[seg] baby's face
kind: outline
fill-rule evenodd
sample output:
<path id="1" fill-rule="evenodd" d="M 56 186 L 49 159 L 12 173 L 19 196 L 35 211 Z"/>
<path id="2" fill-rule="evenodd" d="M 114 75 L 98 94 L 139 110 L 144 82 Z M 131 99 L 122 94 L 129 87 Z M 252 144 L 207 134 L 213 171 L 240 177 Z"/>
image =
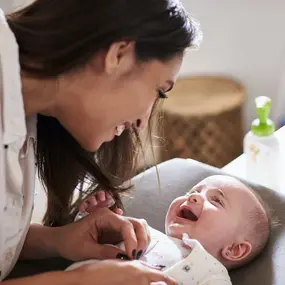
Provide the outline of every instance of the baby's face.
<path id="1" fill-rule="evenodd" d="M 245 225 L 248 213 L 254 204 L 259 202 L 254 195 L 247 187 L 238 181 L 230 177 L 221 176 L 213 176 L 206 179 L 197 184 L 187 195 L 175 199 L 170 206 L 166 218 L 166 231 L 169 236 L 175 237 L 181 239 L 184 232 L 187 233 L 190 238 L 198 240 L 205 248 L 206 250 L 214 256 L 218 256 L 222 249 L 233 244 L 236 240 L 242 239 L 246 230 Z"/>

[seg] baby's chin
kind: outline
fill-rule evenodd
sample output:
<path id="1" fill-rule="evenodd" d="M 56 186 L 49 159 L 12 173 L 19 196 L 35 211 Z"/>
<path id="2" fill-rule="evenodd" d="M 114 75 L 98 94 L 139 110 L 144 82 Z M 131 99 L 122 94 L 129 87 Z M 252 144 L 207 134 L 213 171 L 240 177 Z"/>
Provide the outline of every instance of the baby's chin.
<path id="1" fill-rule="evenodd" d="M 172 238 L 182 239 L 183 234 L 187 232 L 183 231 L 181 227 L 178 226 L 180 225 L 174 224 L 169 224 L 171 225 L 166 225 L 166 232 L 167 236 L 174 237 Z"/>

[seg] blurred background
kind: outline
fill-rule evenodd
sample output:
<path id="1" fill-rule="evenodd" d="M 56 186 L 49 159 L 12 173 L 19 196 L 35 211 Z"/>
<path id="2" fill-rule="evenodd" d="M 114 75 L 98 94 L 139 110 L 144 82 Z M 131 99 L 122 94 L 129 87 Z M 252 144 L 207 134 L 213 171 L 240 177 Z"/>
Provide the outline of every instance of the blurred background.
<path id="1" fill-rule="evenodd" d="M 272 98 L 272 110 L 271 115 L 278 129 L 285 121 L 285 34 L 283 30 L 285 23 L 284 11 L 285 7 L 285 1 L 281 0 L 270 1 L 266 0 L 214 0 L 183 0 L 190 15 L 197 19 L 200 23 L 204 39 L 198 51 L 189 51 L 186 55 L 177 85 L 163 107 L 164 118 L 161 123 L 162 127 L 157 129 L 156 134 L 163 138 L 162 142 L 155 141 L 155 154 L 158 162 L 175 157 L 190 157 L 218 167 L 223 166 L 242 153 L 242 140 L 245 133 L 249 131 L 252 120 L 256 117 L 254 105 L 254 98 L 263 95 Z M 32 1 L 30 0 L 0 0 L 0 7 L 6 12 L 10 12 Z M 154 161 L 151 152 L 145 154 L 145 158 L 141 162 L 141 167 L 153 165 Z"/>
<path id="2" fill-rule="evenodd" d="M 195 74 L 214 74 L 231 75 L 240 81 L 246 88 L 246 95 L 244 109 L 244 130 L 247 131 L 250 126 L 252 119 L 255 118 L 254 101 L 255 96 L 268 96 L 272 98 L 273 104 L 272 116 L 277 124 L 285 113 L 285 37 L 283 30 L 285 23 L 284 13 L 285 7 L 285 1 L 279 0 L 270 1 L 264 0 L 241 0 L 237 1 L 231 0 L 183 0 L 190 14 L 199 20 L 204 34 L 204 39 L 199 51 L 187 55 L 181 71 L 181 75 Z"/>
<path id="3" fill-rule="evenodd" d="M 240 155 L 243 150 L 242 144 L 244 136 L 249 130 L 252 120 L 256 117 L 254 102 L 256 96 L 269 96 L 272 100 L 272 110 L 271 115 L 278 129 L 285 121 L 285 34 L 283 30 L 285 23 L 284 11 L 285 7 L 285 0 L 238 0 L 184 0 L 183 2 L 191 16 L 199 20 L 203 34 L 203 41 L 198 51 L 191 51 L 187 52 L 176 86 L 164 103 L 162 109 L 157 115 L 163 118 L 155 128 L 155 135 L 161 139 L 153 138 L 154 153 L 147 139 L 143 140 L 147 146 L 146 150 L 140 158 L 139 172 L 155 164 L 175 157 L 190 158 L 221 168 Z M 24 6 L 33 0 L 0 0 L 0 7 L 7 13 Z M 36 205 L 43 205 L 47 199 L 37 178 L 36 183 L 37 192 L 35 197 Z M 40 222 L 46 207 L 36 207 L 32 218 L 34 222 Z"/>

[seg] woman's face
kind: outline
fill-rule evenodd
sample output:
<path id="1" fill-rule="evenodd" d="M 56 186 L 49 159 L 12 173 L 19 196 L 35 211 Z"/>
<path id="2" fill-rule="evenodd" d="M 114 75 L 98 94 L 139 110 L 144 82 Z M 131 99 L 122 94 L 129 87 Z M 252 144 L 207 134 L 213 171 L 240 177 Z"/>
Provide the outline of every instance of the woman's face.
<path id="1" fill-rule="evenodd" d="M 58 91 L 56 101 L 55 115 L 61 123 L 86 150 L 91 151 L 95 151 L 105 142 L 111 141 L 115 136 L 119 134 L 125 129 L 133 125 L 141 129 L 147 124 L 154 103 L 159 96 L 160 91 L 166 92 L 170 90 L 173 85 L 182 62 L 182 56 L 177 56 L 166 62 L 154 60 L 143 63 L 138 63 L 135 58 L 134 53 L 134 44 L 121 42 L 112 45 L 108 51 L 98 54 L 90 64 L 81 70 L 65 76 L 59 79 L 58 84 Z"/>

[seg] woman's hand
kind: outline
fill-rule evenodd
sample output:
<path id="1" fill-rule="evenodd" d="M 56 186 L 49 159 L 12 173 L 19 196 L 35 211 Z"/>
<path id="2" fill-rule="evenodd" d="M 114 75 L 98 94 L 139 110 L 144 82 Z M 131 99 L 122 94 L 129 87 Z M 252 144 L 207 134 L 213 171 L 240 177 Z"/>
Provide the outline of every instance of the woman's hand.
<path id="1" fill-rule="evenodd" d="M 107 208 L 98 208 L 93 212 L 91 213 L 83 219 L 79 221 L 56 229 L 56 238 L 55 240 L 58 254 L 63 257 L 70 260 L 77 261 L 89 259 L 112 259 L 116 257 L 118 253 L 125 253 L 118 248 L 108 244 L 116 244 L 122 241 L 124 242 L 127 254 L 130 259 L 137 259 L 147 247 L 150 241 L 150 236 L 146 221 L 117 215 Z"/>
<path id="2" fill-rule="evenodd" d="M 157 284 L 178 285 L 175 281 L 161 272 L 147 267 L 141 263 L 137 261 L 131 261 L 123 262 L 112 260 L 103 261 L 94 265 L 91 264 L 83 266 L 75 270 L 76 271 L 81 274 L 82 285 L 91 285 L 95 284 L 106 285 L 114 285 L 112 284 L 121 285 L 144 285 Z"/>

